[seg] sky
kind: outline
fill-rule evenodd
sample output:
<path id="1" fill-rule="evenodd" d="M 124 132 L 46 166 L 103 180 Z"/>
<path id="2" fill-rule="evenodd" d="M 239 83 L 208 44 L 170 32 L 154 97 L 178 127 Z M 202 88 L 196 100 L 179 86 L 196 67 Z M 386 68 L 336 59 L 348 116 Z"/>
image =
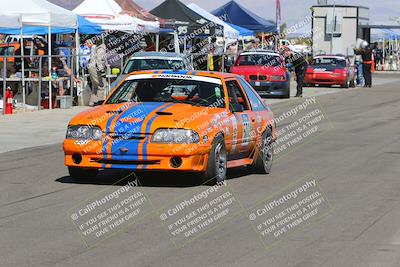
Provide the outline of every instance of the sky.
<path id="1" fill-rule="evenodd" d="M 335 0 L 336 4 L 359 5 L 365 6 L 370 8 L 370 24 L 374 23 L 397 24 L 393 20 L 395 17 L 400 18 L 400 0 Z M 316 0 L 281 0 L 282 20 L 290 26 L 295 24 L 307 16 L 311 14 L 310 7 L 318 2 Z M 275 20 L 275 0 L 235 0 L 240 4 L 249 9 L 260 16 L 271 20 Z M 221 6 L 230 0 L 180 0 L 186 4 L 195 3 L 206 10 L 211 11 Z M 165 0 L 135 0 L 135 2 L 144 8 L 150 10 Z M 49 0 L 52 2 L 70 9 L 74 8 L 78 4 L 84 0 Z M 298 30 L 301 32 L 309 32 L 311 27 L 310 24 L 308 27 Z M 328 0 L 328 4 L 333 4 L 334 0 Z"/>

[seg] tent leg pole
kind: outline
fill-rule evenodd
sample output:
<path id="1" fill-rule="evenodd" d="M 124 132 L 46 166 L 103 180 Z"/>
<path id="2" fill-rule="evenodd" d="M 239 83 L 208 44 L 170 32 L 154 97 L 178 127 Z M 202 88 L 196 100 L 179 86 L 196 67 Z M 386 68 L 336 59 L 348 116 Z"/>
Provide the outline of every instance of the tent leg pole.
<path id="1" fill-rule="evenodd" d="M 38 111 L 42 110 L 41 109 L 41 100 L 42 78 L 42 68 L 43 58 L 44 57 L 40 56 L 39 61 L 39 75 L 38 80 L 39 78 L 38 89 Z"/>
<path id="2" fill-rule="evenodd" d="M 48 87 L 49 85 L 49 108 L 51 111 L 52 107 L 52 79 L 51 75 L 52 69 L 52 57 L 51 59 L 52 54 L 51 49 L 52 51 L 51 38 L 51 27 L 49 24 L 48 29 L 48 55 L 49 57 L 48 64 L 49 78 L 50 76 Z"/>
<path id="3" fill-rule="evenodd" d="M 76 57 L 75 61 L 76 60 L 75 64 L 76 68 L 76 77 L 79 78 L 80 76 L 80 68 L 79 61 L 80 45 L 80 39 L 78 31 L 78 29 L 75 33 L 76 52 Z"/>
<path id="4" fill-rule="evenodd" d="M 6 107 L 6 92 L 7 86 L 6 88 L 7 71 L 7 58 L 5 54 L 3 57 L 3 89 L 3 107 L 2 111 L 3 115 L 5 115 Z"/>
<path id="5" fill-rule="evenodd" d="M 156 52 L 159 52 L 159 45 L 160 35 L 158 34 L 156 34 L 156 41 L 155 39 L 156 47 Z"/>
<path id="6" fill-rule="evenodd" d="M 21 75 L 22 89 L 22 93 L 23 109 L 25 112 L 26 106 L 26 98 L 25 77 L 25 69 L 24 52 L 24 45 L 22 27 L 21 29 L 20 36 L 21 54 L 21 69 L 22 77 Z"/>
<path id="7" fill-rule="evenodd" d="M 262 40 L 261 41 L 262 45 L 262 49 L 264 49 L 264 32 L 262 32 Z"/>
<path id="8" fill-rule="evenodd" d="M 208 48 L 207 53 L 208 51 L 207 56 L 207 71 L 211 70 L 210 69 L 210 54 L 211 50 L 210 48 L 211 44 L 211 40 L 209 36 L 208 38 Z"/>

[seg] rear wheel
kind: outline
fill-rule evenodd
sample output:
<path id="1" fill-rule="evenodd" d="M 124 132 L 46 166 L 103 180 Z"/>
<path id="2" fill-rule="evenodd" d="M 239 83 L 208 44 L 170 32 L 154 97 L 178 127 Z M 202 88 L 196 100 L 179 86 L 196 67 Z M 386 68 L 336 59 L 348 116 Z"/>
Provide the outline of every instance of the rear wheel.
<path id="1" fill-rule="evenodd" d="M 218 183 L 225 181 L 226 177 L 227 169 L 227 157 L 226 148 L 223 136 L 219 134 L 215 137 L 208 159 L 207 169 L 204 175 L 205 181 L 210 181 Z"/>
<path id="2" fill-rule="evenodd" d="M 262 140 L 260 146 L 257 147 L 256 155 L 256 159 L 251 167 L 252 172 L 260 174 L 269 174 L 271 170 L 273 161 L 274 151 L 272 141 L 272 136 L 271 131 L 268 127 L 262 136 Z"/>
<path id="3" fill-rule="evenodd" d="M 340 87 L 345 88 L 349 88 L 349 82 L 347 81 Z"/>
<path id="4" fill-rule="evenodd" d="M 92 179 L 96 178 L 98 171 L 97 169 L 85 169 L 73 167 L 68 167 L 69 174 L 71 178 L 78 179 Z"/>

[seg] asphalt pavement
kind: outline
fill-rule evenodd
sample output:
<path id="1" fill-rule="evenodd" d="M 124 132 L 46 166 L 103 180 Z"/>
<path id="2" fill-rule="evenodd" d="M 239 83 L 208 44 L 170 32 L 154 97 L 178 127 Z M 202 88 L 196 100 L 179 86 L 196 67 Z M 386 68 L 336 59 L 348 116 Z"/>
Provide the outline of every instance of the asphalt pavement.
<path id="1" fill-rule="evenodd" d="M 314 97 L 279 102 L 271 105 L 276 117 L 292 114 L 307 103 L 323 115 L 321 120 L 308 121 L 307 132 L 302 132 L 303 139 L 293 139 L 287 143 L 286 149 L 281 148 L 270 175 L 254 175 L 244 168 L 229 171 L 227 184 L 217 189 L 208 185 L 200 185 L 193 175 L 181 175 L 158 173 L 102 172 L 96 180 L 75 180 L 69 177 L 63 162 L 61 143 L 23 149 L 0 154 L 0 266 L 293 266 L 300 267 L 319 266 L 400 266 L 400 86 L 400 76 L 379 74 L 375 77 L 378 82 L 373 88 L 341 89 L 325 89 L 339 91 Z M 122 193 L 117 201 L 123 200 L 122 191 L 128 180 L 133 184 L 140 182 L 139 186 L 133 186 L 127 194 L 140 192 L 147 204 L 139 211 L 119 224 L 114 221 L 113 227 L 117 229 L 112 235 L 101 233 L 88 239 L 84 232 L 88 227 L 77 222 L 76 213 L 85 219 L 81 211 L 98 215 L 107 213 L 104 205 L 98 203 L 96 208 L 88 204 L 117 192 Z M 271 206 L 265 204 L 285 197 L 284 203 L 295 209 L 298 200 L 321 199 L 322 203 L 310 202 L 307 208 L 296 211 L 301 221 L 273 230 L 267 238 L 257 231 L 263 227 L 250 219 L 253 212 L 267 211 Z M 180 204 L 185 200 L 194 201 L 193 207 L 212 214 L 213 221 L 192 229 L 184 236 L 170 230 L 193 219 Z M 277 122 L 280 129 L 289 129 L 293 122 L 302 122 L 303 118 Z M 280 207 L 277 203 L 274 209 L 270 208 L 268 216 L 276 222 L 286 216 L 273 213 Z M 216 202 L 229 197 L 210 208 L 203 192 L 208 192 Z M 181 222 L 175 217 L 162 218 L 169 211 L 180 212 Z M 228 215 L 214 212 L 225 205 Z M 107 212 L 115 210 L 121 208 L 117 205 Z M 299 196 L 289 195 L 296 191 Z"/>

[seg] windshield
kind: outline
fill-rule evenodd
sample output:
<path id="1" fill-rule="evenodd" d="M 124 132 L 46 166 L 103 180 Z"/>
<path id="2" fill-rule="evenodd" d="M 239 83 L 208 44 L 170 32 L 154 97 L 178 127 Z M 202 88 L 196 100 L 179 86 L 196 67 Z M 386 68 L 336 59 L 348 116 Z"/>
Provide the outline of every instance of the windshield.
<path id="1" fill-rule="evenodd" d="M 225 103 L 224 92 L 221 84 L 196 80 L 182 79 L 147 78 L 143 79 L 127 80 L 115 91 L 107 102 L 107 104 L 112 104 L 130 102 L 164 102 L 185 103 L 198 106 L 214 107 L 219 108 L 225 108 Z"/>
<path id="2" fill-rule="evenodd" d="M 165 70 L 169 69 L 173 69 L 184 70 L 185 66 L 183 60 L 177 59 L 153 59 L 149 58 L 147 59 L 133 59 L 129 60 L 125 68 L 123 74 L 127 74 L 134 71 L 145 70 L 165 69 Z"/>
<path id="3" fill-rule="evenodd" d="M 246 55 L 241 55 L 238 59 L 238 66 L 253 66 L 255 65 L 260 66 L 264 66 L 281 67 L 282 65 L 282 61 L 280 57 L 275 55 L 267 54 L 250 54 Z"/>
<path id="4" fill-rule="evenodd" d="M 323 66 L 332 65 L 340 67 L 346 67 L 346 63 L 345 59 L 335 58 L 330 58 L 326 57 L 328 58 L 314 58 L 311 64 L 312 65 L 321 65 Z"/>

